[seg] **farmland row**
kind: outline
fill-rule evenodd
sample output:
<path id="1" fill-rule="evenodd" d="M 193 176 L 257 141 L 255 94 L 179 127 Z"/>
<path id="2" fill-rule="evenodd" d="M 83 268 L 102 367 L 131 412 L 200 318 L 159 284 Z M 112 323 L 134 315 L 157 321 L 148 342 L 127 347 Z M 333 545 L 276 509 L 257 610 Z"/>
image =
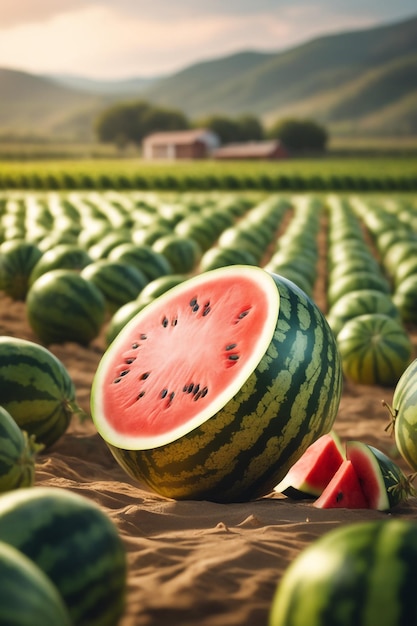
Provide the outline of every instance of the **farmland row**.
<path id="1" fill-rule="evenodd" d="M 215 162 L 161 163 L 149 163 L 135 159 L 119 160 L 95 160 L 14 163 L 10 162 L 0 162 L 0 189 L 38 189 L 49 190 L 98 189 L 102 190 L 117 189 L 122 191 L 135 190 L 183 191 L 198 190 L 255 190 L 280 192 L 295 191 L 411 191 L 417 190 L 417 178 L 414 160 L 405 158 L 391 159 L 387 158 L 359 159 L 298 159 L 279 162 L 241 162 L 219 163 Z"/>
<path id="2" fill-rule="evenodd" d="M 393 384 L 412 355 L 411 333 L 417 321 L 417 201 L 411 196 L 353 194 L 349 195 L 210 193 L 160 194 L 156 192 L 78 191 L 64 193 L 9 190 L 0 194 L 0 289 L 5 297 L 25 300 L 28 319 L 39 340 L 46 344 L 64 341 L 91 342 L 103 331 L 109 343 L 122 325 L 159 294 L 193 274 L 236 263 L 258 265 L 292 280 L 322 308 L 337 339 L 350 376 L 359 382 Z"/>

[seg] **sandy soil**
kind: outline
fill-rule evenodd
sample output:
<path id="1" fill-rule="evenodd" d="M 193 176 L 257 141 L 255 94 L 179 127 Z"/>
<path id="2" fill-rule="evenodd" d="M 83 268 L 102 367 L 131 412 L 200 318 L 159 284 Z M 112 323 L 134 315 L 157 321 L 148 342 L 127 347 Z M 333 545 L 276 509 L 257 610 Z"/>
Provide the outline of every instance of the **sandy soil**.
<path id="1" fill-rule="evenodd" d="M 271 602 L 277 583 L 288 565 L 302 549 L 332 528 L 358 520 L 383 519 L 388 516 L 416 518 L 417 500 L 413 498 L 388 513 L 366 510 L 318 510 L 308 501 L 296 502 L 274 493 L 255 502 L 224 505 L 207 502 L 185 501 L 178 502 L 152 494 L 141 485 L 133 482 L 115 462 L 89 419 L 81 423 L 75 416 L 66 434 L 52 447 L 37 459 L 36 484 L 62 487 L 80 493 L 100 504 L 117 526 L 127 549 L 129 571 L 126 610 L 120 626 L 157 626 L 171 624 L 186 626 L 246 626 L 266 623 Z M 402 461 L 396 456 L 392 438 L 385 430 L 389 420 L 387 411 L 382 405 L 382 400 L 392 401 L 393 389 L 355 385 L 345 381 L 344 391 L 334 429 L 344 439 L 357 439 L 373 445 L 392 456 L 409 473 Z M 88 413 L 91 383 L 104 348 L 104 337 L 100 337 L 87 349 L 74 344 L 49 346 L 66 366 L 76 385 L 78 402 Z M 24 304 L 0 295 L 0 333 L 36 340 L 26 321 Z"/>

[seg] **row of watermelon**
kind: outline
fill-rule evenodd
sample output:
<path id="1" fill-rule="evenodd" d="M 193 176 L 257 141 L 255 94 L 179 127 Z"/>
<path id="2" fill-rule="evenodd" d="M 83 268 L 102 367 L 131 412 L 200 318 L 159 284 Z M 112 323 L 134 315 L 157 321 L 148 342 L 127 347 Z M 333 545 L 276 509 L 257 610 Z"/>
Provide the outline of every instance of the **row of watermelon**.
<path id="1" fill-rule="evenodd" d="M 74 413 L 80 411 L 75 399 L 75 390 L 71 377 L 62 363 L 47 349 L 33 342 L 3 335 L 0 340 L 0 494 L 0 623 L 24 626 L 116 626 L 125 608 L 127 569 L 125 549 L 116 527 L 107 515 L 93 502 L 68 490 L 35 486 L 35 463 L 37 455 L 48 448 L 64 434 Z"/>
<path id="2" fill-rule="evenodd" d="M 345 366 L 345 375 L 360 383 L 393 385 L 410 358 L 412 346 L 402 322 L 412 323 L 411 314 L 415 314 L 415 279 L 408 275 L 407 307 L 401 306 L 390 293 L 392 276 L 388 266 L 381 267 L 376 256 L 380 251 L 371 249 L 364 237 L 363 222 L 353 211 L 359 200 L 328 197 L 325 204 L 312 196 L 288 200 L 273 195 L 253 205 L 253 200 L 211 196 L 182 202 L 163 203 L 160 198 L 124 197 L 120 194 L 106 196 L 96 193 L 85 198 L 74 193 L 67 200 L 55 195 L 43 198 L 33 194 L 12 199 L 4 204 L 4 217 L 15 216 L 15 222 L 5 224 L 8 229 L 16 229 L 19 222 L 21 235 L 29 229 L 32 238 L 44 237 L 38 242 L 13 238 L 0 245 L 0 286 L 13 297 L 25 298 L 29 287 L 31 292 L 27 300 L 28 319 L 39 338 L 46 344 L 67 340 L 88 343 L 98 335 L 110 312 L 111 318 L 107 327 L 107 342 L 111 341 L 127 320 L 153 298 L 193 273 L 237 263 L 261 265 L 294 281 L 309 295 L 314 295 L 318 254 L 317 235 L 324 215 L 328 220 L 328 319 L 337 336 L 341 327 L 347 327 L 338 339 Z M 415 235 L 410 229 L 394 229 L 392 219 L 379 226 L 382 234 L 390 230 L 392 247 L 398 247 L 405 230 L 411 240 Z M 63 229 L 54 236 L 74 237 L 70 242 L 57 244 L 42 252 L 43 246 L 49 246 L 54 235 L 45 236 L 45 229 L 52 226 Z M 370 354 L 382 327 L 387 340 Z M 410 266 L 411 247 L 408 255 L 398 267 Z M 62 272 L 63 268 L 79 269 L 78 276 Z M 62 313 L 63 308 L 74 311 L 73 319 Z M 282 221 L 289 216 L 289 224 L 282 233 Z M 365 313 L 379 316 L 362 318 Z M 109 233 L 110 224 L 116 229 Z M 47 271 L 61 269 L 53 274 Z"/>

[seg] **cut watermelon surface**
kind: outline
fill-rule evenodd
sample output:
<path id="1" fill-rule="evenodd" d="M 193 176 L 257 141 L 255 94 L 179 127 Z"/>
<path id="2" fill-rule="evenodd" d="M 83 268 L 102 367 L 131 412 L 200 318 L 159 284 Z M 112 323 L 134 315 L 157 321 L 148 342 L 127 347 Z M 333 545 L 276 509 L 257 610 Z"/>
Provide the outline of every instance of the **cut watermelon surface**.
<path id="1" fill-rule="evenodd" d="M 363 492 L 359 477 L 356 472 L 352 461 L 345 459 L 321 495 L 313 504 L 316 508 L 341 508 L 362 509 L 369 508 L 368 502 Z"/>
<path id="2" fill-rule="evenodd" d="M 121 466 L 133 477 L 163 495 L 177 499 L 208 499 L 225 502 L 248 500 L 268 494 L 312 443 L 332 428 L 338 409 L 342 388 L 341 364 L 335 338 L 323 314 L 311 299 L 291 281 L 256 266 L 233 265 L 199 274 L 172 288 L 146 306 L 124 326 L 103 355 L 93 381 L 91 397 L 91 414 L 98 431 Z"/>
<path id="3" fill-rule="evenodd" d="M 291 468 L 284 478 L 273 490 L 294 499 L 312 498 L 320 496 L 322 492 L 330 481 L 346 457 L 339 438 L 336 433 L 333 431 L 323 435 L 310 446 L 302 456 Z"/>
<path id="4" fill-rule="evenodd" d="M 159 299 L 148 305 L 141 315 L 139 323 L 134 319 L 127 327 L 117 342 L 117 351 L 111 350 L 101 363 L 101 370 L 105 369 L 105 376 L 101 383 L 105 389 L 105 394 L 95 398 L 96 408 L 94 412 L 101 431 L 113 444 L 135 449 L 145 449 L 164 444 L 180 437 L 203 423 L 226 403 L 243 384 L 259 363 L 274 334 L 279 306 L 279 294 L 276 288 L 271 290 L 271 277 L 266 273 L 256 272 L 256 282 L 250 269 L 241 270 L 238 282 L 236 273 L 222 272 L 215 282 L 209 274 L 206 281 L 200 277 L 171 290 L 171 299 Z"/>

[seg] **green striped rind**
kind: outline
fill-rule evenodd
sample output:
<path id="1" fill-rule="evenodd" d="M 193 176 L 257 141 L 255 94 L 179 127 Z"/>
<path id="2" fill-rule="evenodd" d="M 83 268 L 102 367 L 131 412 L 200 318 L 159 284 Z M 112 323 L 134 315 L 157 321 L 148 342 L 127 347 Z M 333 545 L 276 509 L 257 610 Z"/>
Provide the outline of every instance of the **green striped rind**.
<path id="1" fill-rule="evenodd" d="M 44 344 L 60 343 L 71 341 L 84 345 L 88 344 L 97 337 L 103 324 L 106 310 L 105 300 L 99 289 L 91 282 L 84 278 L 77 272 L 70 270 L 51 270 L 36 280 L 28 291 L 26 304 L 28 321 L 32 329 Z"/>
<path id="2" fill-rule="evenodd" d="M 284 573 L 273 598 L 268 624 L 274 626 L 397 626 L 417 623 L 417 605 L 414 582 L 417 575 L 417 524 L 411 520 L 385 519 L 376 521 L 358 522 L 342 526 L 328 532 L 301 552 Z"/>
<path id="3" fill-rule="evenodd" d="M 43 447 L 35 442 L 34 436 L 28 437 L 27 433 L 21 430 L 11 415 L 0 405 L 0 492 L 4 492 L 19 488 L 32 486 L 34 484 L 35 470 L 35 459 L 36 455 Z"/>
<path id="4" fill-rule="evenodd" d="M 406 278 L 397 286 L 393 296 L 393 301 L 398 308 L 402 319 L 406 323 L 416 323 L 417 319 L 417 274 L 412 274 Z"/>
<path id="5" fill-rule="evenodd" d="M 199 245 L 194 239 L 187 237 L 181 237 L 175 234 L 168 234 L 156 240 L 152 247 L 155 251 L 165 256 L 168 260 L 172 268 L 173 272 L 181 274 L 187 274 L 193 271 L 199 262 L 202 254 L 202 251 Z"/>
<path id="6" fill-rule="evenodd" d="M 28 558 L 14 547 L 0 540 L 0 624 L 10 626 L 71 626 L 71 621 L 66 607 L 56 588 L 48 577 Z"/>
<path id="7" fill-rule="evenodd" d="M 200 271 L 209 271 L 215 269 L 232 265 L 244 264 L 249 265 L 257 265 L 257 261 L 254 255 L 249 251 L 242 248 L 229 246 L 227 247 L 215 246 L 208 249 L 203 255 L 200 262 Z"/>
<path id="8" fill-rule="evenodd" d="M 361 315 L 348 320 L 337 336 L 338 347 L 342 359 L 343 371 L 346 377 L 360 384 L 390 386 L 395 385 L 410 361 L 412 353 L 412 344 L 408 334 L 400 322 L 384 314 L 375 313 Z"/>
<path id="9" fill-rule="evenodd" d="M 84 268 L 81 272 L 81 276 L 95 285 L 101 292 L 106 302 L 107 309 L 112 313 L 128 302 L 137 298 L 144 286 L 148 284 L 148 280 L 140 270 L 130 265 L 120 262 L 112 262 L 106 259 L 102 259 L 91 263 Z"/>
<path id="10" fill-rule="evenodd" d="M 125 549 L 116 527 L 108 516 L 91 500 L 67 490 L 57 488 L 37 486 L 4 494 L 0 499 L 0 539 L 18 549 L 35 563 L 53 582 L 59 591 L 68 609 L 73 624 L 80 626 L 115 626 L 123 613 L 125 602 L 127 568 Z"/>
<path id="11" fill-rule="evenodd" d="M 30 277 L 30 284 L 32 284 L 40 277 L 49 271 L 60 269 L 80 270 L 90 263 L 92 260 L 87 251 L 76 244 L 68 243 L 63 243 L 55 246 L 43 253 L 41 257 L 32 270 Z"/>
<path id="12" fill-rule="evenodd" d="M 0 247 L 0 289 L 12 298 L 16 300 L 24 300 L 28 289 L 29 277 L 35 265 L 43 254 L 36 244 L 27 242 L 22 240 L 5 241 Z"/>
<path id="13" fill-rule="evenodd" d="M 338 280 L 331 283 L 328 288 L 327 297 L 329 307 L 332 307 L 337 301 L 340 298 L 347 293 L 361 289 L 375 289 L 387 294 L 390 294 L 390 287 L 388 282 L 381 274 L 374 272 L 370 268 L 370 270 L 357 271 L 341 277 Z"/>
<path id="14" fill-rule="evenodd" d="M 2 405 L 10 414 L 22 430 L 36 437 L 37 442 L 49 446 L 57 440 L 66 430 L 73 414 L 81 411 L 75 401 L 75 388 L 72 380 L 64 365 L 47 349 L 35 343 L 18 338 L 3 336 L 0 340 L 0 396 Z"/>
<path id="15" fill-rule="evenodd" d="M 155 449 L 130 451 L 108 445 L 116 459 L 131 476 L 146 483 L 157 492 L 176 499 L 207 499 L 221 502 L 242 501 L 264 495 L 272 490 L 312 442 L 331 429 L 338 410 L 342 387 L 341 366 L 334 337 L 324 317 L 314 303 L 296 286 L 283 278 L 272 275 L 280 296 L 280 308 L 274 335 L 269 347 L 253 373 L 232 399 L 212 417 L 187 435 Z"/>
<path id="16" fill-rule="evenodd" d="M 336 336 L 343 327 L 345 323 L 351 319 L 360 315 L 372 313 L 382 313 L 400 321 L 400 314 L 390 295 L 375 289 L 362 289 L 349 292 L 336 301 L 326 316 L 331 327 Z"/>
<path id="17" fill-rule="evenodd" d="M 182 274 L 171 274 L 166 276 L 162 276 L 151 281 L 146 285 L 139 295 L 138 300 L 141 302 L 150 302 L 175 286 L 187 279 L 187 276 Z"/>
<path id="18" fill-rule="evenodd" d="M 173 269 L 165 256 L 153 250 L 151 246 L 142 245 L 138 245 L 131 243 L 124 243 L 113 248 L 109 254 L 108 258 L 113 261 L 120 261 L 134 266 L 144 273 L 149 281 L 161 276 L 173 273 Z"/>
<path id="19" fill-rule="evenodd" d="M 405 369 L 395 388 L 392 403 L 395 442 L 402 457 L 414 471 L 417 471 L 417 358 Z"/>

